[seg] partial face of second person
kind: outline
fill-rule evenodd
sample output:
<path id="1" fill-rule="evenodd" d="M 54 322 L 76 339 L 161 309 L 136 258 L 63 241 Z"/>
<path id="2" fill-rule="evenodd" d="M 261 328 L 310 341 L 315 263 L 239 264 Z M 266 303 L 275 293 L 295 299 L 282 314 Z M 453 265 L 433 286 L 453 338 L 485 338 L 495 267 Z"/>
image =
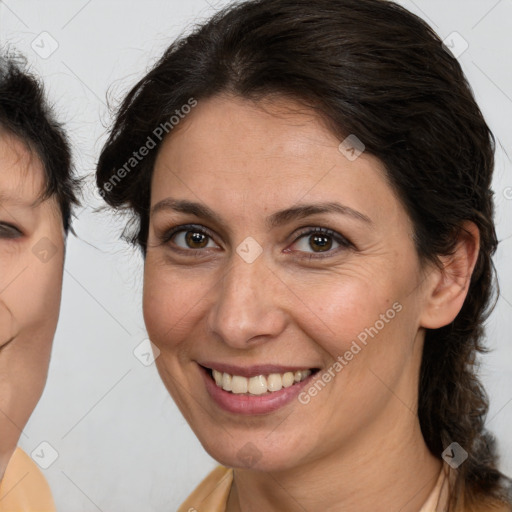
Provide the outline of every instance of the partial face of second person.
<path id="1" fill-rule="evenodd" d="M 218 97 L 200 102 L 159 150 L 152 181 L 150 228 L 145 265 L 144 312 L 149 337 L 161 352 L 156 362 L 163 381 L 206 450 L 219 461 L 229 466 L 281 471 L 358 450 L 362 446 L 389 449 L 386 432 L 400 433 L 405 444 L 419 430 L 415 410 L 424 326 L 431 321 L 428 298 L 434 284 L 420 264 L 413 242 L 411 221 L 387 181 L 380 161 L 364 153 L 354 161 L 338 150 L 339 141 L 316 116 L 285 100 L 255 104 L 234 97 Z M 266 393 L 255 400 L 247 395 L 228 396 L 216 386 L 205 367 L 218 369 L 243 377 L 299 370 L 320 369 L 277 399 Z M 338 211 L 277 214 L 287 209 L 338 202 Z M 335 375 L 316 391 L 308 392 L 325 373 Z M 371 449 L 361 456 L 372 459 Z"/>
<path id="2" fill-rule="evenodd" d="M 42 201 L 38 201 L 44 186 L 44 170 L 37 156 L 26 147 L 16 136 L 0 131 L 0 478 L 15 448 L 22 431 L 39 399 L 46 380 L 52 342 L 59 314 L 64 254 L 64 236 L 60 211 L 55 197 Z"/>

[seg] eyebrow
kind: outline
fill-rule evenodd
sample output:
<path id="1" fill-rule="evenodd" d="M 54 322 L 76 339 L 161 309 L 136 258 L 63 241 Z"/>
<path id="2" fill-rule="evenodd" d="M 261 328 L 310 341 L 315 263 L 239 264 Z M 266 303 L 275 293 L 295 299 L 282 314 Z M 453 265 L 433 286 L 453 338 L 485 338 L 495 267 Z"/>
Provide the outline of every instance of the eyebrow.
<path id="1" fill-rule="evenodd" d="M 276 212 L 266 218 L 266 225 L 268 229 L 274 228 L 285 224 L 295 220 L 305 218 L 316 214 L 329 213 L 335 213 L 349 216 L 355 219 L 371 225 L 373 224 L 370 218 L 362 213 L 349 207 L 336 202 L 329 202 L 325 203 L 315 203 L 299 205 Z M 186 200 L 178 200 L 171 198 L 167 198 L 160 201 L 152 207 L 151 212 L 152 216 L 159 211 L 170 210 L 186 214 L 191 214 L 203 218 L 210 219 L 222 226 L 226 228 L 225 223 L 221 217 L 209 207 L 203 204 Z"/>

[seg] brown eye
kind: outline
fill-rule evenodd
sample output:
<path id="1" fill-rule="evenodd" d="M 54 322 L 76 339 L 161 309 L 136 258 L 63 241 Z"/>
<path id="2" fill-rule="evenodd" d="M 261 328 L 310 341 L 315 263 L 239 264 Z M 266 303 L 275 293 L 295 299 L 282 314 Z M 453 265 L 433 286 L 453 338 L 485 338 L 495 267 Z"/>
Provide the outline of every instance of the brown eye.
<path id="1" fill-rule="evenodd" d="M 207 246 L 209 237 L 203 233 L 199 232 L 191 231 L 187 231 L 185 234 L 185 239 L 187 246 L 193 249 L 203 248 Z"/>
<path id="2" fill-rule="evenodd" d="M 172 242 L 171 247 L 174 245 L 176 250 L 190 251 L 206 249 L 218 247 L 209 233 L 199 226 L 189 225 L 182 225 L 173 228 L 164 235 L 160 237 L 163 243 L 168 243 Z"/>
<path id="3" fill-rule="evenodd" d="M 302 233 L 295 241 L 291 247 L 293 252 L 303 252 L 307 254 L 309 258 L 313 258 L 317 254 L 322 257 L 324 252 L 326 256 L 337 254 L 341 250 L 353 247 L 350 241 L 338 233 L 329 229 L 317 227 L 319 228 L 310 229 Z"/>
<path id="4" fill-rule="evenodd" d="M 315 234 L 309 236 L 309 246 L 316 252 L 324 252 L 330 250 L 333 244 L 332 237 L 324 235 Z"/>

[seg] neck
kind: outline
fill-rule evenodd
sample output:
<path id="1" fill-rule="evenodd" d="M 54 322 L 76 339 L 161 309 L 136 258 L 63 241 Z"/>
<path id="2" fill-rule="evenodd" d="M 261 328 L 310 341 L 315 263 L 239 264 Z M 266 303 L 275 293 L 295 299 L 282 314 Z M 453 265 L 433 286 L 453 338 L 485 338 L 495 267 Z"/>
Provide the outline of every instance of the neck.
<path id="1" fill-rule="evenodd" d="M 432 492 L 442 467 L 442 461 L 431 454 L 424 441 L 417 416 L 408 413 L 398 425 L 396 411 L 391 411 L 386 420 L 377 422 L 379 431 L 374 427 L 360 434 L 357 440 L 351 439 L 350 445 L 301 466 L 274 472 L 259 472 L 248 470 L 236 469 L 227 507 L 227 512 L 247 512 L 255 510 L 274 512 L 285 510 L 322 510 L 326 512 L 373 512 L 377 510 L 399 510 L 403 512 L 417 512 Z"/>
<path id="2" fill-rule="evenodd" d="M 0 441 L 0 483 L 1 483 L 10 460 L 14 453 L 19 439 L 19 432 L 17 431 L 17 427 L 9 417 L 3 412 L 4 404 L 0 404 L 0 434 L 1 432 Z M 0 399 L 2 396 L 2 391 L 0 388 Z"/>
<path id="3" fill-rule="evenodd" d="M 12 453 L 6 454 L 2 452 L 0 452 L 0 486 L 1 484 L 10 459 L 12 455 Z"/>

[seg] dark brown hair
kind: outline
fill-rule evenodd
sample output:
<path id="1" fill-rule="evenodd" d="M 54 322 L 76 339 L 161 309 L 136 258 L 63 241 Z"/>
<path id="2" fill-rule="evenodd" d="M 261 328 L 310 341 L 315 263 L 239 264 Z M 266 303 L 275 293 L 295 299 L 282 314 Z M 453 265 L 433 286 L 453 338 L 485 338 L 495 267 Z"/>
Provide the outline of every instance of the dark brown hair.
<path id="1" fill-rule="evenodd" d="M 73 175 L 71 152 L 69 142 L 62 126 L 57 120 L 45 96 L 45 92 L 41 81 L 27 70 L 25 61 L 20 54 L 5 50 L 0 53 L 0 129 L 19 138 L 26 146 L 29 151 L 35 153 L 43 165 L 45 176 L 45 187 L 40 196 L 41 200 L 56 196 L 61 213 L 65 232 L 72 229 L 70 225 L 73 207 L 78 205 L 77 195 L 81 185 L 81 180 Z"/>
<path id="2" fill-rule="evenodd" d="M 372 154 L 385 164 L 387 176 L 413 221 L 415 245 L 422 261 L 439 262 L 438 257 L 452 253 L 463 222 L 473 221 L 480 230 L 481 247 L 466 300 L 456 319 L 447 327 L 427 331 L 420 374 L 418 414 L 423 435 L 431 452 L 440 458 L 443 450 L 455 440 L 470 454 L 467 460 L 459 467 L 449 510 L 485 499 L 511 500 L 506 487 L 511 483 L 498 471 L 493 436 L 483 428 L 489 401 L 477 376 L 476 354 L 483 351 L 483 324 L 491 309 L 494 269 L 491 257 L 498 246 L 493 220 L 493 195 L 490 189 L 494 160 L 494 139 L 476 103 L 457 59 L 445 49 L 440 39 L 424 21 L 392 2 L 379 0 L 254 0 L 228 6 L 191 34 L 174 42 L 151 71 L 135 85 L 119 108 L 113 128 L 98 161 L 97 184 L 110 206 L 133 213 L 124 235 L 145 250 L 149 223 L 150 181 L 160 140 L 149 154 L 120 179 L 112 180 L 137 149 L 145 144 L 150 136 L 192 97 L 200 101 L 224 92 L 255 101 L 271 95 L 282 95 L 300 101 L 316 111 L 340 139 L 354 133 Z"/>

